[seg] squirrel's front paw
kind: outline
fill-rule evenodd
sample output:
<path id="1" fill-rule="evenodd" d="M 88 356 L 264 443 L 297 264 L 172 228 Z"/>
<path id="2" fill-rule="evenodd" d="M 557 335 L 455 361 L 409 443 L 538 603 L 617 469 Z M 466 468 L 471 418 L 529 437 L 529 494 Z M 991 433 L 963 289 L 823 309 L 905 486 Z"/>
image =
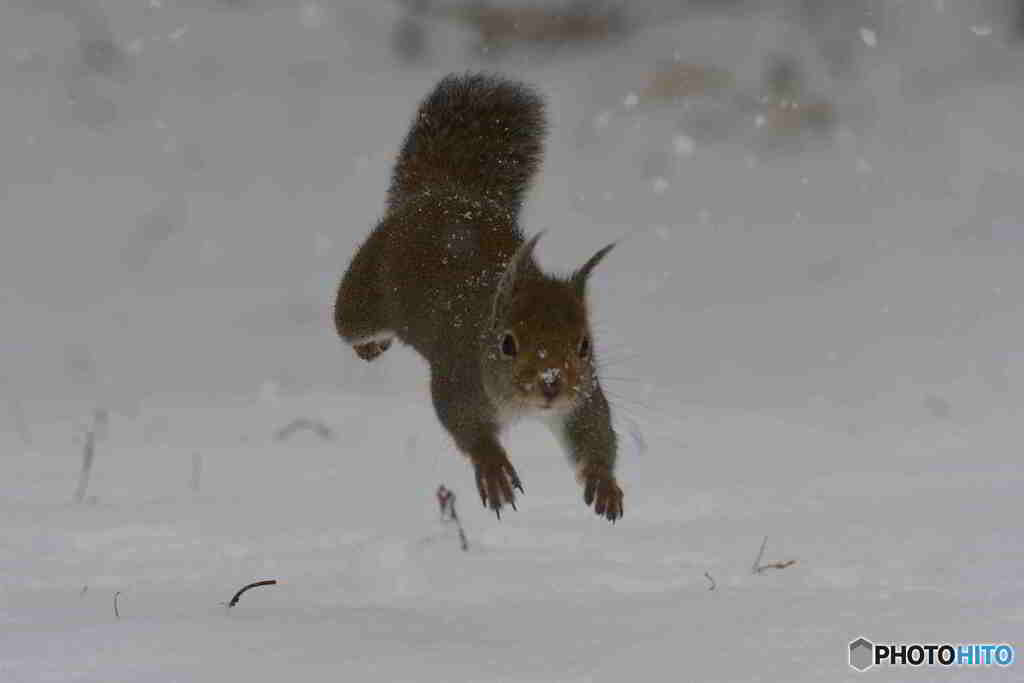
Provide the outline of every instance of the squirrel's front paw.
<path id="1" fill-rule="evenodd" d="M 474 463 L 477 486 L 483 505 L 493 510 L 500 520 L 502 506 L 506 503 L 516 510 L 514 489 L 518 489 L 522 494 L 523 488 L 514 468 L 507 458 L 497 459 Z"/>
<path id="2" fill-rule="evenodd" d="M 376 340 L 354 345 L 353 348 L 359 357 L 369 362 L 375 359 L 383 353 L 388 350 L 392 342 L 389 338 L 382 340 Z"/>
<path id="3" fill-rule="evenodd" d="M 612 473 L 604 466 L 591 466 L 583 469 L 580 476 L 584 486 L 584 501 L 589 506 L 593 504 L 595 513 L 604 516 L 613 523 L 623 516 L 623 492 Z"/>

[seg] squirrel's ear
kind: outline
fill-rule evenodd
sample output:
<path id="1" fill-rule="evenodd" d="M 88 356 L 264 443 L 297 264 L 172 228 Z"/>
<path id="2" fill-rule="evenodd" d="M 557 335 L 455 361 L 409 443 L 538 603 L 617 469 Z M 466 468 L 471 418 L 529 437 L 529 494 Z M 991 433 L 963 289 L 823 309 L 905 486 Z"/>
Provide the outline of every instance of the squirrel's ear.
<path id="1" fill-rule="evenodd" d="M 541 231 L 521 245 L 508 264 L 500 280 L 495 294 L 494 307 L 494 319 L 497 321 L 511 300 L 517 286 L 533 267 L 532 256 L 535 246 L 545 231 Z"/>
<path id="2" fill-rule="evenodd" d="M 600 250 L 589 259 L 586 263 L 572 274 L 571 281 L 581 296 L 585 293 L 587 280 L 593 270 L 616 245 L 616 243 L 611 243 Z"/>

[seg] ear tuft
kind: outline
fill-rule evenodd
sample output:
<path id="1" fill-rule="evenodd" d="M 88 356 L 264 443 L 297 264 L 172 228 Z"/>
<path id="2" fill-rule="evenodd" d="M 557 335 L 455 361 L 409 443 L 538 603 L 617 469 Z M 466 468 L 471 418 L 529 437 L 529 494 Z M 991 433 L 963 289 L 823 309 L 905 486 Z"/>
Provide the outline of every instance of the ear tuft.
<path id="1" fill-rule="evenodd" d="M 572 274 L 571 281 L 581 296 L 585 293 L 587 280 L 594 269 L 617 244 L 613 242 L 601 249 L 590 258 L 586 263 Z"/>
<path id="2" fill-rule="evenodd" d="M 533 265 L 532 256 L 537 243 L 545 232 L 540 231 L 520 246 L 507 265 L 498 285 L 494 298 L 494 307 L 492 317 L 495 324 L 499 320 L 510 302 L 518 285 L 528 276 Z"/>

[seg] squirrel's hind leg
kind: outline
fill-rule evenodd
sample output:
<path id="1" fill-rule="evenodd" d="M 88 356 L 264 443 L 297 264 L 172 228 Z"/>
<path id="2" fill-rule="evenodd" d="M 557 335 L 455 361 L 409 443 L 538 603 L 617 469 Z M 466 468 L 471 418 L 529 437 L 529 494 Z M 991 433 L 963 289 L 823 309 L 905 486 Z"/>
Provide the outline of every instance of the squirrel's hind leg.
<path id="1" fill-rule="evenodd" d="M 393 335 L 390 337 L 375 339 L 360 343 L 353 343 L 353 348 L 358 357 L 369 362 L 375 359 L 390 348 L 392 341 Z"/>
<path id="2" fill-rule="evenodd" d="M 341 337 L 352 346 L 358 356 L 367 361 L 373 361 L 390 347 L 395 334 L 384 314 L 384 304 L 378 284 L 377 264 L 371 256 L 373 250 L 364 245 L 357 253 L 340 284 L 334 308 L 334 318 L 336 329 Z"/>

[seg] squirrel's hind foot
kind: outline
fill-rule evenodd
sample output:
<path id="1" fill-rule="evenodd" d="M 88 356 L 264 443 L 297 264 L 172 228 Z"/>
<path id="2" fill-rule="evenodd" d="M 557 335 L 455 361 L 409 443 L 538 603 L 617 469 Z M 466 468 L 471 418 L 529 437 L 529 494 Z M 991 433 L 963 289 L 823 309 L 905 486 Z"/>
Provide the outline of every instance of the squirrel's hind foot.
<path id="1" fill-rule="evenodd" d="M 391 347 L 392 339 L 379 339 L 369 341 L 362 343 L 353 345 L 353 348 L 358 357 L 368 362 L 373 361 Z"/>

